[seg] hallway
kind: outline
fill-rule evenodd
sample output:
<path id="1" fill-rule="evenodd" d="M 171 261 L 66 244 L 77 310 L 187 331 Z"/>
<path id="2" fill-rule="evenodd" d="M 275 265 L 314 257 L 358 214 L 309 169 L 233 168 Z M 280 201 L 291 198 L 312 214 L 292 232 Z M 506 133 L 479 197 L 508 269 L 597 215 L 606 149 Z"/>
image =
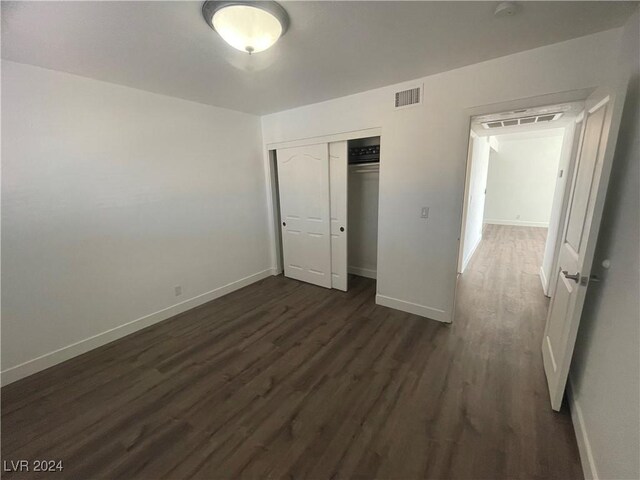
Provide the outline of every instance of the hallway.
<path id="1" fill-rule="evenodd" d="M 525 455 L 519 459 L 524 463 L 532 461 L 530 473 L 532 477 L 554 477 L 554 469 L 568 459 L 564 478 L 583 478 L 570 415 L 566 407 L 559 413 L 554 413 L 550 406 L 541 353 L 541 345 L 549 301 L 544 295 L 539 274 L 547 231 L 545 228 L 492 225 L 484 226 L 483 238 L 467 268 L 458 281 L 456 312 L 453 328 L 456 336 L 460 338 L 461 361 L 474 370 L 471 376 L 472 385 L 479 387 L 475 394 L 480 403 L 484 403 L 483 418 L 490 409 L 495 411 L 493 430 L 502 432 L 494 438 L 500 445 L 503 441 L 508 451 L 514 448 Z M 481 406 L 474 402 L 472 408 L 480 410 Z"/>
<path id="2" fill-rule="evenodd" d="M 504 333 L 520 333 L 519 329 L 513 330 L 524 325 L 538 333 L 541 342 L 549 300 L 544 296 L 539 275 L 547 232 L 547 228 L 509 226 L 486 224 L 483 231 L 483 238 L 463 274 L 459 276 L 457 293 L 458 297 L 456 319 L 485 311 L 488 316 L 484 321 L 490 320 L 492 328 L 503 329 Z"/>

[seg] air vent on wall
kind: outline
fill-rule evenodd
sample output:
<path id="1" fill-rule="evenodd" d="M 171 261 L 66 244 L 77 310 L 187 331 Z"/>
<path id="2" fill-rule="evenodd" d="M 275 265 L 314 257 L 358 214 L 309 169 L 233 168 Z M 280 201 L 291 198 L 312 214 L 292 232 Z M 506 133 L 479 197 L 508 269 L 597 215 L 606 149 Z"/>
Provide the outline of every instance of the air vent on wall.
<path id="1" fill-rule="evenodd" d="M 421 94 L 421 87 L 413 88 L 401 91 L 395 93 L 395 108 L 402 108 L 414 105 L 420 104 L 422 95 Z"/>
<path id="2" fill-rule="evenodd" d="M 556 112 L 558 113 L 553 113 L 535 116 L 531 116 L 518 118 L 513 118 L 501 120 L 495 120 L 481 123 L 484 129 L 492 129 L 497 128 L 531 124 L 549 122 L 559 119 L 563 114 L 563 112 Z"/>

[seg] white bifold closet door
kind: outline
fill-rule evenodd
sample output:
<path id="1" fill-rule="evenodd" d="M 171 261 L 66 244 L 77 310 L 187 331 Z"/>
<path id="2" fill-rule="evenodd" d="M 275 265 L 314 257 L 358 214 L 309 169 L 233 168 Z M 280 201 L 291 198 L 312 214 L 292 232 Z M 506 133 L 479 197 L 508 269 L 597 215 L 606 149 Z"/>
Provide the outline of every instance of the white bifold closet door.
<path id="1" fill-rule="evenodd" d="M 329 148 L 327 143 L 297 147 L 277 149 L 278 178 L 282 227 L 283 256 L 285 276 L 328 288 L 332 286 L 331 263 L 331 242 L 329 172 Z"/>
<path id="2" fill-rule="evenodd" d="M 347 225 L 347 196 L 348 168 L 348 150 L 347 141 L 329 143 L 330 173 L 330 200 L 331 222 L 331 254 L 332 276 L 332 288 L 347 291 Z"/>

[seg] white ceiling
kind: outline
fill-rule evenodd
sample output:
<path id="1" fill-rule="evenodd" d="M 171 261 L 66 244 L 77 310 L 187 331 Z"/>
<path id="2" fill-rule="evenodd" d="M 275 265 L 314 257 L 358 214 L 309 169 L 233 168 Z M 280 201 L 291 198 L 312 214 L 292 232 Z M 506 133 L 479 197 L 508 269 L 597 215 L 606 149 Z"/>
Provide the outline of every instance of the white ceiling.
<path id="1" fill-rule="evenodd" d="M 635 2 L 520 2 L 521 10 L 515 17 L 495 18 L 493 12 L 497 2 L 386 2 L 364 1 L 340 2 L 281 2 L 291 17 L 291 28 L 272 49 L 252 56 L 232 49 L 204 22 L 201 13 L 202 2 L 70 2 L 8 2 L 2 1 L 2 58 L 40 66 L 199 102 L 259 114 L 269 113 L 411 79 L 620 26 L 635 7 Z"/>

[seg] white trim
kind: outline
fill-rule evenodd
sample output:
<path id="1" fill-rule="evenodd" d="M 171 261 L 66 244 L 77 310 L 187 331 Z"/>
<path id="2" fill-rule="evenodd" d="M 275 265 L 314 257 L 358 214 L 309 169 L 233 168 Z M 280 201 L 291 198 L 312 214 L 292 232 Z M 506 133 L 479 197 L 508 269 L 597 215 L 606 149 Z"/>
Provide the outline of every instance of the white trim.
<path id="1" fill-rule="evenodd" d="M 298 139 L 288 141 L 274 142 L 265 144 L 267 150 L 275 150 L 283 148 L 289 148 L 309 145 L 323 143 L 330 143 L 357 139 L 362 138 L 382 136 L 382 131 L 380 127 L 366 129 L 346 132 L 342 132 L 331 134 Z"/>
<path id="2" fill-rule="evenodd" d="M 149 326 L 167 319 L 220 297 L 256 282 L 271 275 L 275 275 L 274 269 L 269 268 L 220 287 L 153 313 L 131 321 L 67 346 L 2 371 L 1 376 L 1 382 L 3 386 L 43 370 L 99 347 Z"/>
<path id="3" fill-rule="evenodd" d="M 386 296 L 380 294 L 376 294 L 376 304 L 399 310 L 421 316 L 444 323 L 451 323 L 451 319 L 444 310 L 439 309 L 418 304 Z"/>
<path id="4" fill-rule="evenodd" d="M 469 261 L 470 261 L 481 242 L 482 240 L 482 234 L 478 239 L 466 258 L 463 258 L 463 261 L 460 269 L 459 274 L 462 274 L 468 265 Z"/>
<path id="5" fill-rule="evenodd" d="M 548 297 L 549 297 L 548 292 L 548 282 L 543 268 L 541 265 L 539 274 L 541 281 L 544 295 Z"/>
<path id="6" fill-rule="evenodd" d="M 609 102 L 610 98 L 610 95 L 607 95 L 607 96 L 597 103 L 592 107 L 589 109 L 589 113 L 592 114 L 598 110 L 600 108 Z"/>
<path id="7" fill-rule="evenodd" d="M 515 220 L 507 220 L 489 219 L 485 219 L 484 222 L 486 224 L 504 225 L 513 226 L 520 226 L 539 227 L 548 228 L 549 225 L 548 222 L 538 222 Z"/>
<path id="8" fill-rule="evenodd" d="M 578 402 L 574 394 L 574 390 L 571 378 L 569 378 L 567 389 L 567 393 L 571 415 L 580 456 L 583 471 L 585 480 L 598 480 L 598 475 L 596 466 L 588 436 L 582 412 Z"/>
<path id="9" fill-rule="evenodd" d="M 348 266 L 348 273 L 351 274 L 373 279 L 377 279 L 377 270 L 352 266 Z"/>

